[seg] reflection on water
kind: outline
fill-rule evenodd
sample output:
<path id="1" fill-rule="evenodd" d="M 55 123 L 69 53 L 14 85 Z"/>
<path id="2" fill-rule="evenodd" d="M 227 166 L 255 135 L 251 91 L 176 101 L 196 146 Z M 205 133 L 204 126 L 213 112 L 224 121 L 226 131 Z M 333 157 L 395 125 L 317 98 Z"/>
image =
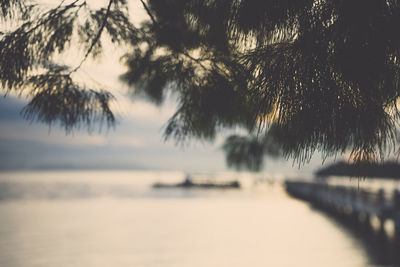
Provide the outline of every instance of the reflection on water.
<path id="1" fill-rule="evenodd" d="M 339 227 L 343 228 L 345 230 L 354 238 L 363 244 L 363 246 L 369 257 L 369 265 L 376 266 L 400 266 L 400 244 L 394 240 L 392 236 L 386 232 L 383 232 L 378 229 L 381 226 L 375 227 L 374 226 L 371 219 L 370 224 L 372 225 L 355 223 L 348 217 L 333 213 L 317 206 L 312 206 L 315 210 L 327 215 L 329 219 Z M 390 221 L 391 225 L 394 222 Z"/>
<path id="2" fill-rule="evenodd" d="M 176 173 L 133 172 L 46 172 L 42 173 L 0 173 L 0 266 L 14 267 L 19 266 L 72 266 L 76 267 L 101 266 L 195 266 L 364 266 L 372 262 L 358 239 L 354 238 L 344 229 L 323 214 L 303 202 L 289 198 L 277 183 L 273 186 L 265 185 L 254 188 L 248 178 L 243 178 L 244 190 L 211 191 L 174 189 L 156 190 L 149 186 L 156 181 L 178 182 L 184 175 Z"/>

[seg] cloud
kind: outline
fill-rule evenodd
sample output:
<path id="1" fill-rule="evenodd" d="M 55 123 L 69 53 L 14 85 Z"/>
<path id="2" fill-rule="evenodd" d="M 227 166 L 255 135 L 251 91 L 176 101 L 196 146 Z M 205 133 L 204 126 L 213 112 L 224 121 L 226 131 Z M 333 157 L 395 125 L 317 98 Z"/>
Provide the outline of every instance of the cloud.
<path id="1" fill-rule="evenodd" d="M 84 130 L 77 130 L 67 135 L 63 129 L 57 126 L 50 127 L 41 123 L 31 123 L 23 119 L 19 112 L 27 102 L 9 95 L 9 97 L 0 99 L 0 139 L 11 141 L 28 141 L 61 147 L 82 146 L 98 146 L 121 147 L 121 146 L 134 147 L 142 146 L 145 144 L 155 143 L 146 141 L 146 139 L 151 139 L 159 144 L 161 137 L 160 130 L 170 111 L 165 112 L 165 110 L 155 107 L 150 104 L 142 102 L 133 103 L 129 100 L 125 100 L 126 104 L 122 103 L 125 111 L 119 114 L 119 121 L 114 129 L 107 129 L 100 132 L 96 131 L 89 133 Z"/>
<path id="2" fill-rule="evenodd" d="M 113 147 L 142 147 L 146 144 L 140 139 L 135 137 L 127 136 L 119 136 L 118 138 L 114 138 L 110 140 L 109 140 L 108 144 Z"/>
<path id="3" fill-rule="evenodd" d="M 126 99 L 125 113 L 120 115 L 120 120 L 115 129 L 89 134 L 84 131 L 76 131 L 68 136 L 60 127 L 51 127 L 38 123 L 30 123 L 22 119 L 19 112 L 26 102 L 12 97 L 0 100 L 0 169 L 61 168 L 120 168 L 124 169 L 133 168 L 141 168 L 196 171 L 207 170 L 220 170 L 225 168 L 223 154 L 212 145 L 192 145 L 184 148 L 174 146 L 173 142 L 163 143 L 162 138 L 161 127 L 173 111 L 173 103 L 160 108 L 142 101 L 132 102 Z"/>

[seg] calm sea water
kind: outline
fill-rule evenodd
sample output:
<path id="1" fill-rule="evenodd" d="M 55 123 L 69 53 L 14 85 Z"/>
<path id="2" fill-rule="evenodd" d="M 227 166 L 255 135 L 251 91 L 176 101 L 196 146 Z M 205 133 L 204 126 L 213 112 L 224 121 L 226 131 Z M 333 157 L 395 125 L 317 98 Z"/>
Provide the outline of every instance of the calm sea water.
<path id="1" fill-rule="evenodd" d="M 203 190 L 151 189 L 151 183 L 158 181 L 170 182 L 182 181 L 183 173 L 161 172 L 18 172 L 14 173 L 0 173 L 0 266 L 9 267 L 74 267 L 107 266 L 179 267 L 230 266 L 365 266 L 371 262 L 361 243 L 331 219 L 313 209 L 306 203 L 288 197 L 279 183 L 253 186 L 251 178 L 243 175 L 239 177 L 246 187 L 241 190 Z"/>

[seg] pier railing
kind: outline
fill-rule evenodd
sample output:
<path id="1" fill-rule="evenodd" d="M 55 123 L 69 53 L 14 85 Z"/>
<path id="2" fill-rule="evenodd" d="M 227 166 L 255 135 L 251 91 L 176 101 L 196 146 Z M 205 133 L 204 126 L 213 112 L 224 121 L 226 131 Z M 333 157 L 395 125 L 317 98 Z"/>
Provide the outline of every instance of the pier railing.
<path id="1" fill-rule="evenodd" d="M 360 221 L 360 217 L 364 218 L 362 221 L 369 223 L 371 217 L 375 216 L 379 219 L 381 231 L 384 231 L 384 225 L 386 220 L 393 220 L 395 231 L 395 239 L 400 241 L 400 193 L 397 189 L 392 192 L 386 192 L 382 189 L 375 191 L 359 188 L 334 185 L 330 185 L 326 183 L 297 181 L 286 181 L 285 183 L 287 192 L 293 196 L 310 202 L 324 209 L 335 212 L 350 218 L 355 218 L 355 221 Z"/>

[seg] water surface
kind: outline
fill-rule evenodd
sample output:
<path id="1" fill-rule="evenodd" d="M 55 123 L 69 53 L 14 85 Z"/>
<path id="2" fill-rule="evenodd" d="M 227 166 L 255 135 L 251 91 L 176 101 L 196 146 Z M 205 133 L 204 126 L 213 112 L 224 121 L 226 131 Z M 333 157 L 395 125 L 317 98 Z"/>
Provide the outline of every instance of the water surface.
<path id="1" fill-rule="evenodd" d="M 308 204 L 288 197 L 279 184 L 253 186 L 250 177 L 240 177 L 245 186 L 244 190 L 212 190 L 152 189 L 151 184 L 156 181 L 181 181 L 183 173 L 161 172 L 18 172 L 16 173 L 0 173 L 0 266 L 46 267 L 63 266 L 69 267 L 110 266 L 176 267 L 231 266 L 366 266 L 370 261 L 362 245 L 337 224 L 325 215 L 311 208 Z"/>

